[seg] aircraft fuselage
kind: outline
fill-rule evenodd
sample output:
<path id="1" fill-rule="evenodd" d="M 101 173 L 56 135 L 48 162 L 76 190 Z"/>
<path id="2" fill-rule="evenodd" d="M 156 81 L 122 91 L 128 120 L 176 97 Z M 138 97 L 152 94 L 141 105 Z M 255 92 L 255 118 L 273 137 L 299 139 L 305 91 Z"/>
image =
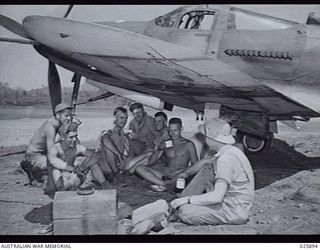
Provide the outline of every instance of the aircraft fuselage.
<path id="1" fill-rule="evenodd" d="M 206 102 L 216 102 L 234 109 L 265 113 L 274 120 L 289 119 L 294 116 L 315 117 L 319 116 L 320 106 L 317 99 L 320 94 L 319 80 L 320 72 L 320 64 L 318 59 L 320 55 L 320 29 L 318 25 L 305 25 L 277 19 L 273 20 L 276 24 L 280 23 L 280 28 L 257 30 L 242 29 L 234 17 L 230 16 L 231 10 L 227 8 L 214 9 L 182 7 L 174 13 L 148 22 L 106 22 L 95 25 L 66 19 L 34 16 L 25 19 L 24 27 L 31 36 L 45 46 L 41 46 L 41 54 L 61 66 L 94 80 L 126 89 L 156 96 L 171 104 L 202 111 Z M 239 93 L 236 88 L 224 85 L 224 81 L 214 81 L 214 86 L 208 85 L 208 80 L 176 65 L 181 60 L 189 57 L 207 56 L 233 67 L 252 78 L 253 82 L 243 95 L 244 88 Z M 210 17 L 205 29 L 189 28 L 200 13 Z M 221 68 L 221 75 L 225 71 L 226 82 L 228 82 L 227 70 Z M 251 100 L 259 101 L 259 105 L 251 105 Z M 302 102 L 306 95 L 311 96 L 307 102 Z M 167 42 L 167 45 L 159 44 L 159 40 Z M 274 101 L 263 101 L 274 96 Z M 187 55 L 184 48 L 190 49 Z M 288 101 L 279 101 L 279 97 Z M 174 49 L 166 49 L 174 45 Z M 211 66 L 215 67 L 215 60 Z M 235 16 L 238 10 L 234 10 Z"/>

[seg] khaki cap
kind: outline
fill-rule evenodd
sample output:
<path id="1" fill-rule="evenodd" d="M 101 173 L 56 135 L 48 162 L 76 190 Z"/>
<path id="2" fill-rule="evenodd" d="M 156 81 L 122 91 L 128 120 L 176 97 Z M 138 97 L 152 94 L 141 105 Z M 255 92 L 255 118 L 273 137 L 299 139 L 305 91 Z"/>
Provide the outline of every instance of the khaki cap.
<path id="1" fill-rule="evenodd" d="M 73 107 L 68 105 L 64 103 L 61 103 L 57 105 L 54 110 L 55 111 L 55 115 L 56 114 L 64 110 L 68 109 L 72 109 Z"/>

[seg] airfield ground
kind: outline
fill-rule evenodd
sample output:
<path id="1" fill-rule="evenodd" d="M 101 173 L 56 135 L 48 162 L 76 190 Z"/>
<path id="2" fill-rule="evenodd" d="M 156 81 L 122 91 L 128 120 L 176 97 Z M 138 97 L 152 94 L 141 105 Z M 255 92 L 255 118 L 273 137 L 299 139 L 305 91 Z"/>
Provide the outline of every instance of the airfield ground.
<path id="1" fill-rule="evenodd" d="M 177 234 L 288 234 L 320 234 L 320 147 L 319 118 L 302 125 L 300 131 L 296 131 L 283 125 L 279 126 L 280 134 L 276 136 L 273 148 L 267 153 L 263 155 L 248 155 L 253 166 L 256 182 L 256 190 L 253 208 L 247 224 L 238 226 L 187 226 L 181 223 L 176 223 L 172 225 L 174 229 L 172 233 Z M 20 170 L 19 163 L 23 157 L 22 153 L 13 155 L 0 157 L 0 235 L 40 235 L 52 221 L 52 199 L 43 194 L 41 187 L 29 187 L 24 185 L 27 181 L 26 175 Z M 1 144 L 0 154 L 20 148 L 19 146 L 27 143 L 33 132 L 43 121 L 45 117 L 31 118 L 26 119 L 20 113 L 19 116 L 0 121 Z M 169 201 L 174 198 L 174 192 L 165 192 L 161 194 L 153 192 L 149 189 L 149 184 L 134 176 L 123 176 L 116 179 L 113 184 L 117 187 L 118 199 L 136 208 L 143 205 L 161 198 Z M 84 144 L 90 146 L 94 146 L 97 132 L 112 124 L 112 120 L 103 117 L 111 117 L 111 111 L 98 114 L 87 113 L 83 111 L 79 116 L 83 122 L 83 126 L 80 135 Z M 190 122 L 194 118 L 193 114 L 180 111 L 177 116 L 183 117 L 187 130 L 195 122 Z"/>

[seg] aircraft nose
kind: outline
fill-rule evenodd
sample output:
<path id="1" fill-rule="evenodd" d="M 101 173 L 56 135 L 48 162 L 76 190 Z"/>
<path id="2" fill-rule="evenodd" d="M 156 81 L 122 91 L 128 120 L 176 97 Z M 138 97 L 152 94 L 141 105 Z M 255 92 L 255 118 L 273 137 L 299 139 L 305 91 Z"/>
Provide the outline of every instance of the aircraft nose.
<path id="1" fill-rule="evenodd" d="M 178 58 L 179 57 L 185 57 L 185 48 L 176 45 L 174 49 L 168 50 L 167 43 L 156 40 L 152 38 L 131 32 L 108 26 L 62 18 L 43 16 L 28 16 L 23 21 L 24 28 L 29 35 L 38 42 L 42 44 L 57 50 L 90 55 L 124 57 L 151 59 L 149 58 L 163 58 L 157 51 L 161 51 L 168 57 Z M 188 53 L 193 54 L 192 49 Z"/>
<path id="2" fill-rule="evenodd" d="M 64 40 L 70 36 L 70 34 L 74 34 L 72 22 L 66 19 L 60 18 L 51 17 L 43 16 L 28 16 L 23 20 L 23 24 L 24 28 L 32 38 L 45 45 L 51 47 L 59 49 L 68 49 L 64 44 L 69 42 L 60 40 L 64 38 Z"/>
<path id="3" fill-rule="evenodd" d="M 28 16 L 24 18 L 23 23 L 24 28 L 29 29 L 31 29 L 38 20 L 38 16 Z"/>
<path id="4" fill-rule="evenodd" d="M 43 29 L 41 25 L 41 21 L 42 17 L 40 16 L 29 16 L 25 18 L 24 17 L 23 24 L 24 28 L 28 33 L 30 36 L 37 40 L 38 40 L 37 38 L 41 33 Z M 41 42 L 40 40 L 39 42 Z"/>

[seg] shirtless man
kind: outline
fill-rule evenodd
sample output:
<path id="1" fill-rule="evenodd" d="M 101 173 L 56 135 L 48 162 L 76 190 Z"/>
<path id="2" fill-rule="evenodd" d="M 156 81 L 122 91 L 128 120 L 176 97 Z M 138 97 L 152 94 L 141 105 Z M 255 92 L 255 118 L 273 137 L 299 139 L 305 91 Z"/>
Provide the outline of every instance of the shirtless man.
<path id="1" fill-rule="evenodd" d="M 127 109 L 120 106 L 115 109 L 113 114 L 115 119 L 113 129 L 107 130 L 102 132 L 99 138 L 98 147 L 94 154 L 82 165 L 86 168 L 95 164 L 98 164 L 105 177 L 109 178 L 113 174 L 121 173 L 126 170 L 126 166 L 130 163 L 132 168 L 140 159 L 146 156 L 139 156 L 133 159 L 132 153 L 129 147 L 130 141 L 129 137 L 125 134 L 123 129 L 127 123 L 128 115 Z"/>
<path id="2" fill-rule="evenodd" d="M 48 180 L 46 183 L 45 191 L 49 194 L 58 191 L 72 190 L 76 190 L 85 179 L 85 174 L 89 169 L 76 168 L 74 164 L 75 161 L 78 156 L 89 156 L 93 153 L 94 149 L 87 149 L 85 146 L 78 144 L 78 135 L 77 131 L 78 123 L 72 122 L 69 127 L 66 131 L 62 136 L 60 141 L 55 144 L 49 149 L 48 156 Z M 104 177 L 100 169 L 97 165 L 95 165 L 90 167 L 93 177 L 101 184 L 102 188 L 107 188 L 111 187 Z"/>
<path id="3" fill-rule="evenodd" d="M 150 157 L 148 165 L 140 165 L 136 168 L 135 172 L 142 177 L 147 180 L 155 184 L 150 187 L 155 191 L 165 191 L 167 188 L 167 182 L 162 179 L 167 176 L 170 179 L 174 179 L 183 171 L 188 167 L 190 163 L 195 164 L 198 160 L 195 147 L 193 142 L 181 136 L 182 127 L 182 123 L 181 119 L 177 118 L 172 118 L 169 122 L 169 134 L 172 141 L 163 142 L 163 147 L 159 147 Z M 165 160 L 165 164 L 162 164 L 158 157 L 163 154 Z"/>
<path id="4" fill-rule="evenodd" d="M 55 116 L 48 119 L 34 134 L 27 148 L 25 156 L 25 160 L 21 162 L 21 166 L 28 176 L 31 186 L 34 179 L 41 181 L 42 176 L 46 173 L 47 169 L 47 153 L 50 148 L 54 145 L 55 141 L 56 135 L 59 129 L 69 123 L 71 119 L 71 111 L 72 107 L 67 105 L 63 103 L 59 103 L 55 108 Z"/>
<path id="5" fill-rule="evenodd" d="M 113 174 L 118 172 L 124 170 L 126 162 L 129 157 L 132 157 L 132 153 L 129 149 L 129 140 L 128 136 L 124 133 L 123 129 L 127 122 L 128 118 L 128 114 L 127 109 L 120 106 L 115 109 L 113 114 L 115 119 L 113 128 L 107 131 L 103 131 L 100 137 L 100 150 L 99 148 L 100 156 L 99 165 L 104 174 L 107 175 Z"/>

